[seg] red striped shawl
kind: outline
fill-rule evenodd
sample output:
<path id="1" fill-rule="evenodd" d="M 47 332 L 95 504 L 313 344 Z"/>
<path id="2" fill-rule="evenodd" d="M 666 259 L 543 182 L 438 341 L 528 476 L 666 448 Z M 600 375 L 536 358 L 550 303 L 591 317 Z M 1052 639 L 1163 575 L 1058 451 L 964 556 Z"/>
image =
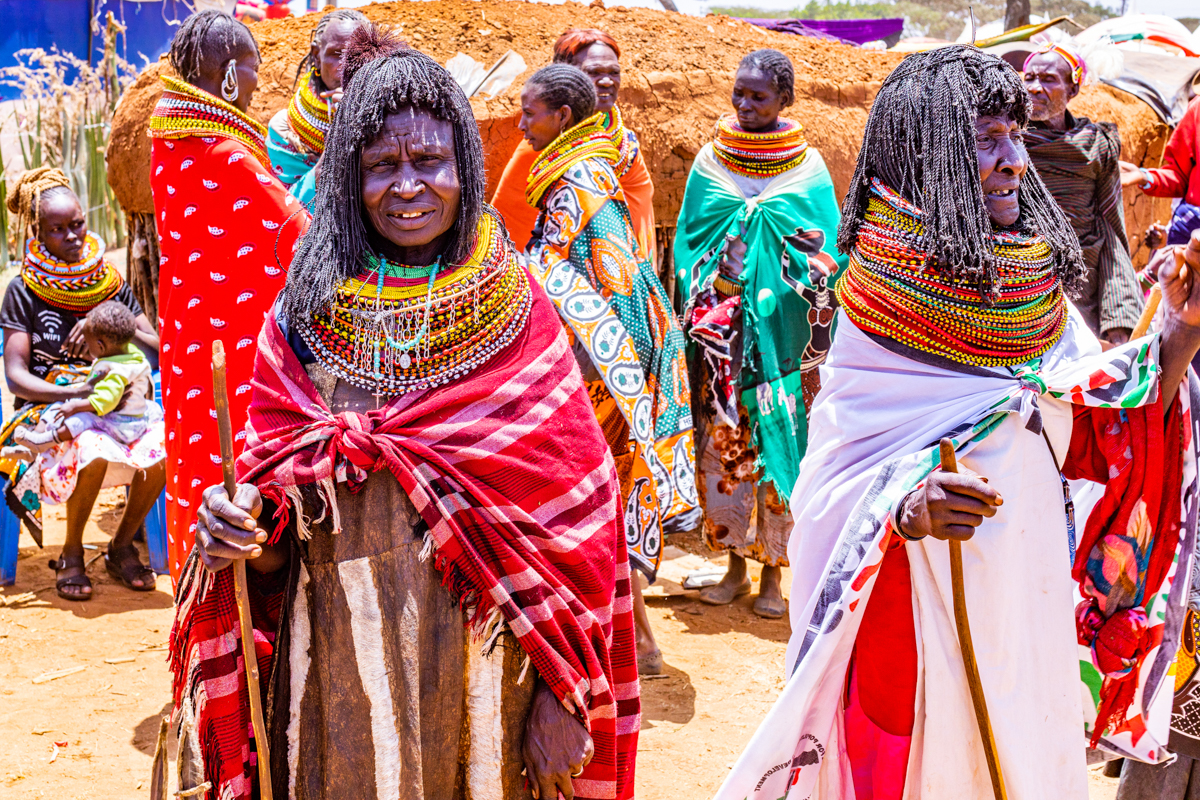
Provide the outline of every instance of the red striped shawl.
<path id="1" fill-rule="evenodd" d="M 429 526 L 437 565 L 479 629 L 495 608 L 558 698 L 585 720 L 595 744 L 595 757 L 574 782 L 577 799 L 632 799 L 640 706 L 633 629 L 630 571 L 621 532 L 619 494 L 614 465 L 555 309 L 536 283 L 528 328 L 510 345 L 469 376 L 434 390 L 402 396 L 371 413 L 331 413 L 271 317 L 260 334 L 249 415 L 247 448 L 238 462 L 238 481 L 254 483 L 288 515 L 286 504 L 295 487 L 313 483 L 329 485 L 336 468 L 344 465 L 352 491 L 363 484 L 369 472 L 386 469 L 395 476 Z M 217 640 L 234 645 L 237 611 L 219 616 L 233 627 L 225 632 L 190 624 L 191 618 L 213 619 L 201 606 L 233 601 L 221 585 L 233 583 L 228 570 L 215 575 L 217 588 L 195 604 L 182 596 L 173 649 L 177 699 L 186 688 L 200 717 L 209 693 L 236 679 L 244 709 L 245 681 L 240 659 L 223 658 L 224 669 L 206 669 L 200 680 L 187 680 Z M 199 719 L 206 760 L 249 769 L 247 723 L 236 718 L 221 727 Z M 249 773 L 208 762 L 206 772 L 216 785 L 249 786 Z"/>

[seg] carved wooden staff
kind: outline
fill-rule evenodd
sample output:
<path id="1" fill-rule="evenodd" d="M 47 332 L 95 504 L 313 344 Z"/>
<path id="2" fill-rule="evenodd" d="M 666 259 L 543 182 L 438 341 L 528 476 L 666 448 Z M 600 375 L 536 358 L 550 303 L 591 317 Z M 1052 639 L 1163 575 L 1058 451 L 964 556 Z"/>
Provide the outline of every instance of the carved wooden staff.
<path id="1" fill-rule="evenodd" d="M 979 730 L 983 743 L 995 800 L 1008 800 L 998 759 L 995 740 L 991 726 L 972 641 L 965 598 L 961 544 L 960 540 L 950 539 L 949 546 L 954 613 L 959 642 Z M 958 473 L 954 448 L 951 440 L 943 438 L 940 442 L 940 456 L 942 471 L 949 473 Z"/>
<path id="2" fill-rule="evenodd" d="M 244 559 L 235 559 L 233 563 L 235 590 L 240 626 L 242 651 L 246 672 L 253 731 L 256 743 L 259 784 L 260 800 L 273 800 L 271 781 L 269 748 L 260 694 L 259 667 L 255 649 L 250 605 L 247 588 L 246 564 Z M 234 471 L 233 438 L 226 381 L 226 360 L 223 342 L 219 339 L 212 342 L 212 361 L 215 411 L 217 418 L 224 484 L 229 500 L 233 501 L 236 490 Z"/>

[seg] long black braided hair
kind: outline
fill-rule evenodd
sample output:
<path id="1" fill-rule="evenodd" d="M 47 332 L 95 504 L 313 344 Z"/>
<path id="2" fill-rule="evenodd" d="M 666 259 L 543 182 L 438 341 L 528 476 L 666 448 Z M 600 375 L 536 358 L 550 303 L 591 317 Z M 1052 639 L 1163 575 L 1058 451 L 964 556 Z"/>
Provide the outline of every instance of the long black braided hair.
<path id="1" fill-rule="evenodd" d="M 289 320 L 303 320 L 328 309 L 340 285 L 363 269 L 372 250 L 369 225 L 363 208 L 360 162 L 363 149 L 377 138 L 388 116 L 409 108 L 422 111 L 453 125 L 455 154 L 461 190 L 458 212 L 443 259 L 448 263 L 461 263 L 469 256 L 484 205 L 486 176 L 481 138 L 468 99 L 448 71 L 429 56 L 408 48 L 399 38 L 373 25 L 359 28 L 352 37 L 343 57 L 344 98 L 328 132 L 315 201 L 313 221 L 293 260 L 282 299 L 284 312 Z"/>
<path id="2" fill-rule="evenodd" d="M 187 83 L 194 84 L 202 74 L 219 70 L 221 65 L 235 57 L 241 48 L 248 44 L 257 55 L 258 49 L 256 40 L 248 27 L 228 14 L 214 10 L 205 10 L 190 16 L 182 24 L 172 41 L 168 57 L 172 69 Z"/>
<path id="3" fill-rule="evenodd" d="M 759 49 L 748 54 L 739 62 L 738 70 L 747 69 L 757 69 L 761 71 L 771 79 L 773 87 L 783 100 L 783 106 L 789 106 L 795 101 L 794 78 L 794 67 L 790 59 L 780 51 L 772 49 Z"/>
<path id="4" fill-rule="evenodd" d="M 317 69 L 319 65 L 313 55 L 313 46 L 319 48 L 323 43 L 324 35 L 332 23 L 344 21 L 354 22 L 358 25 L 365 26 L 370 24 L 368 18 L 361 12 L 356 9 L 339 9 L 334 10 L 322 17 L 310 35 L 310 48 L 298 65 L 293 87 L 294 89 L 299 80 L 309 69 Z M 322 90 L 328 90 L 317 74 L 317 80 L 322 84 L 316 88 Z"/>
<path id="5" fill-rule="evenodd" d="M 990 236 L 994 230 L 986 209 L 979 173 L 974 123 L 977 117 L 1009 114 L 1022 128 L 1029 123 L 1030 101 L 1018 73 L 1001 59 L 964 44 L 907 56 L 884 82 L 871 109 L 850 190 L 844 202 L 837 244 L 843 254 L 853 249 L 866 212 L 871 178 L 876 178 L 924 211 L 924 248 L 944 275 L 977 283 L 985 297 L 998 280 Z M 1064 287 L 1071 288 L 1084 276 L 1081 248 L 1071 226 L 1030 162 L 1019 187 L 1020 212 L 1017 229 L 1043 236 L 1053 250 L 1054 268 Z"/>
<path id="6" fill-rule="evenodd" d="M 528 80 L 526 85 L 536 87 L 537 91 L 536 95 L 549 109 L 558 109 L 564 106 L 570 107 L 573 118 L 572 124 L 578 124 L 594 114 L 597 98 L 593 82 L 582 70 L 570 64 L 562 63 L 554 63 L 536 71 Z"/>

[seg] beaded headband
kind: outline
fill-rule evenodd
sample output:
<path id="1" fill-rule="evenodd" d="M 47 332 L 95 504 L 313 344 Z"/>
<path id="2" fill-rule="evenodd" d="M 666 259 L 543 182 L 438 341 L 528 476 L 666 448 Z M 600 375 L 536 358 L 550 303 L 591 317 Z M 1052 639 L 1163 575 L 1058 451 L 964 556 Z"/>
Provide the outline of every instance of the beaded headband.
<path id="1" fill-rule="evenodd" d="M 1087 68 L 1086 63 L 1079 54 L 1064 45 L 1052 42 L 1046 42 L 1026 59 L 1023 66 L 1023 71 L 1027 70 L 1029 62 L 1035 57 L 1052 51 L 1064 59 L 1071 69 L 1072 82 L 1077 86 L 1082 86 L 1087 76 Z"/>

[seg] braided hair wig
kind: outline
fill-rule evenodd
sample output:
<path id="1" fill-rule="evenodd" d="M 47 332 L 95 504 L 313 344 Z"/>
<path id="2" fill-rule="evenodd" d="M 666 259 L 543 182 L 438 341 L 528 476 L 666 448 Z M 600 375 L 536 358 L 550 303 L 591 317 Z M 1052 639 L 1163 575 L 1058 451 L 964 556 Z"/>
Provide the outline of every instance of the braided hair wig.
<path id="1" fill-rule="evenodd" d="M 12 181 L 6 200 L 7 209 L 16 218 L 20 247 L 25 247 L 26 227 L 32 235 L 37 236 L 38 232 L 42 200 L 61 194 L 73 194 L 67 177 L 62 170 L 43 166 L 20 174 Z"/>
<path id="2" fill-rule="evenodd" d="M 310 48 L 298 65 L 293 87 L 306 72 L 311 69 L 317 69 L 319 65 L 313 55 L 313 47 L 320 47 L 324 42 L 324 35 L 332 23 L 345 21 L 353 22 L 357 25 L 366 26 L 370 24 L 368 18 L 361 12 L 356 9 L 340 8 L 334 10 L 322 17 L 312 32 L 310 38 Z"/>
<path id="3" fill-rule="evenodd" d="M 327 135 L 312 224 L 293 259 L 282 301 L 288 319 L 305 319 L 328 308 L 340 284 L 362 270 L 372 250 L 369 227 L 362 204 L 361 154 L 379 134 L 388 116 L 407 109 L 423 111 L 454 126 L 454 147 L 461 190 L 458 213 L 443 260 L 451 264 L 461 263 L 469 256 L 485 201 L 486 174 L 481 139 L 469 101 L 448 71 L 429 56 L 407 47 L 401 39 L 373 25 L 359 28 L 353 35 L 343 57 L 344 96 Z"/>
<path id="4" fill-rule="evenodd" d="M 982 291 L 995 283 L 997 275 L 991 240 L 993 226 L 986 210 L 978 166 L 975 121 L 979 116 L 1009 115 L 1023 128 L 1029 123 L 1030 101 L 1019 74 L 1003 60 L 969 45 L 946 47 L 906 57 L 883 83 L 870 112 L 850 190 L 843 204 L 837 247 L 845 254 L 852 250 L 865 216 L 871 181 L 875 177 L 924 211 L 924 248 L 944 276 L 977 282 Z M 1027 233 L 1042 235 L 1053 250 L 1055 270 L 1061 282 L 1069 289 L 1081 279 L 1084 269 L 1080 247 L 1071 226 L 1030 162 L 1019 186 L 1020 214 L 1016 227 Z"/>
<path id="5" fill-rule="evenodd" d="M 595 112 L 597 97 L 592 80 L 581 70 L 573 65 L 562 63 L 555 63 L 537 70 L 527 82 L 527 86 L 536 87 L 536 95 L 549 109 L 557 109 L 566 106 L 570 108 L 573 117 L 572 124 L 577 124 L 592 116 Z"/>
<path id="6" fill-rule="evenodd" d="M 221 65 L 236 57 L 240 50 L 247 46 L 257 54 L 258 50 L 256 40 L 247 26 L 229 15 L 215 10 L 205 10 L 188 17 L 183 23 L 173 39 L 169 52 L 169 62 L 173 70 L 187 83 L 194 84 L 199 77 L 206 73 L 213 73 L 220 69 Z"/>
<path id="7" fill-rule="evenodd" d="M 751 52 L 744 57 L 739 64 L 738 70 L 754 68 L 761 71 L 771 79 L 772 86 L 784 101 L 784 107 L 792 104 L 795 98 L 794 81 L 794 67 L 790 59 L 780 51 L 772 49 L 760 49 Z"/>
<path id="8" fill-rule="evenodd" d="M 619 60 L 620 50 L 616 42 L 610 34 L 597 29 L 568 29 L 562 33 L 554 45 L 552 62 L 572 64 L 579 53 L 594 44 L 602 44 L 610 48 Z"/>

